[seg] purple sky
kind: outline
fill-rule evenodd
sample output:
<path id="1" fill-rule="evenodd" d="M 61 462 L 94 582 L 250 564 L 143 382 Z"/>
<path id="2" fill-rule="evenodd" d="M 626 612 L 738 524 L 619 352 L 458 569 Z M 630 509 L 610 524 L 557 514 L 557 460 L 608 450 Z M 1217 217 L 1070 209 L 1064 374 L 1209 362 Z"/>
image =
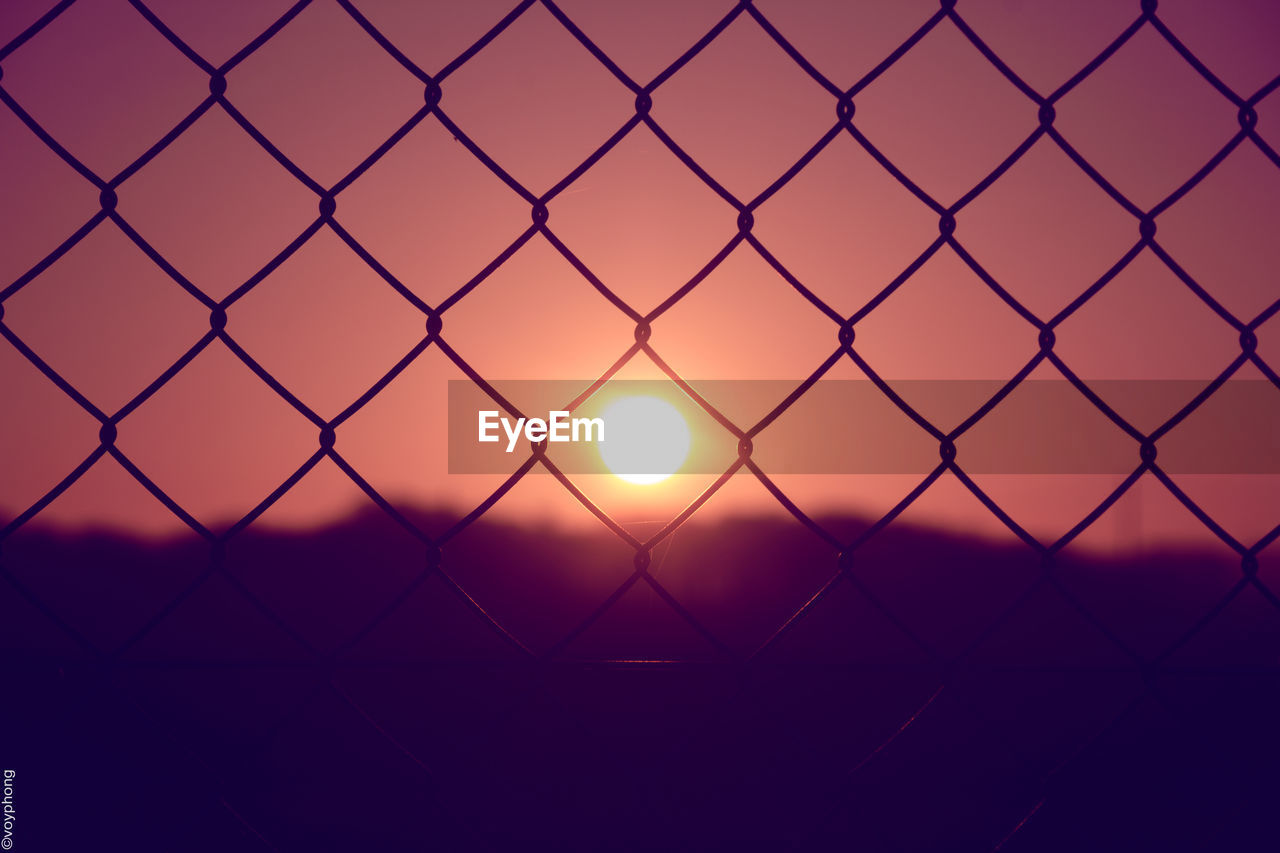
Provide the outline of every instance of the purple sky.
<path id="1" fill-rule="evenodd" d="M 4 91 L 89 169 L 109 180 L 208 97 L 208 78 L 124 0 L 81 0 L 1 62 Z M 4 303 L 4 325 L 106 414 L 126 404 L 208 331 L 208 312 L 108 221 Z M 229 295 L 315 220 L 317 200 L 216 105 L 118 189 L 120 216 L 213 301 Z M 322 419 L 341 413 L 423 338 L 423 315 L 325 227 L 228 311 L 227 334 Z M 334 185 L 422 107 L 422 86 L 331 0 L 317 0 L 227 75 L 227 100 L 319 185 Z M 118 448 L 203 524 L 222 525 L 246 513 L 315 453 L 317 430 L 242 364 L 219 340 L 119 424 Z M 537 3 L 442 83 L 441 109 L 470 139 L 536 196 L 556 184 L 634 114 L 634 96 Z M 430 115 L 337 198 L 336 221 L 427 305 L 441 304 L 530 227 L 530 207 Z M 601 281 L 642 315 L 663 302 L 735 237 L 737 214 L 641 125 L 549 204 L 548 227 Z M 797 161 L 836 123 L 836 100 L 744 13 L 653 94 L 652 118 L 729 193 L 749 201 Z M 951 20 L 944 20 L 855 98 L 854 127 L 942 207 L 962 198 L 1038 127 L 1037 106 L 987 62 Z M 847 133 L 839 133 L 799 174 L 755 211 L 754 237 L 814 293 L 844 317 L 857 312 L 938 238 L 938 218 Z M 1205 81 L 1148 22 L 1096 72 L 1057 102 L 1055 128 L 1106 179 L 1144 211 L 1170 195 L 1238 133 L 1237 107 Z M 956 241 L 1035 316 L 1050 319 L 1139 242 L 1138 223 L 1046 137 L 957 216 Z M 444 316 L 443 339 L 484 377 L 578 378 L 598 375 L 631 346 L 633 325 L 538 233 Z M 653 325 L 652 347 L 681 375 L 696 379 L 803 379 L 837 348 L 837 327 L 744 244 Z M 856 327 L 856 351 L 885 379 L 1009 379 L 1038 351 L 1037 334 L 946 245 Z M 1148 249 L 1057 330 L 1056 353 L 1082 378 L 1215 378 L 1240 352 L 1238 335 Z M 1280 297 L 1280 168 L 1247 138 L 1199 185 L 1158 217 L 1157 243 L 1243 324 Z M 463 374 L 433 345 L 337 432 L 336 450 L 374 486 L 400 503 L 474 507 L 501 480 L 445 474 L 444 383 Z M 98 445 L 98 424 L 4 340 L 0 344 L 0 516 L 13 517 L 41 498 Z M 959 2 L 959 15 L 1032 89 L 1047 95 L 1081 69 L 1140 14 L 1138 2 Z M 19 279 L 99 210 L 98 190 L 50 151 L 8 109 L 0 109 L 0 191 L 6 202 L 0 288 Z M 758 2 L 754 6 L 837 89 L 853 85 L 937 12 L 933 2 Z M 1162 0 L 1158 18 L 1235 93 L 1247 99 L 1280 74 L 1280 5 Z M 733 9 L 731 2 L 564 2 L 559 7 L 635 81 L 645 85 Z M 435 75 L 510 10 L 509 2 L 420 3 L 361 0 L 355 5 L 412 61 Z M 42 512 L 46 521 L 160 531 L 179 522 L 108 457 Z M 289 6 L 285 3 L 152 1 L 149 8 L 212 65 L 226 61 Z M 1056 536 L 1082 518 L 1121 478 L 986 477 L 979 484 L 1033 530 Z M 1184 486 L 1239 538 L 1253 542 L 1276 524 L 1277 483 L 1264 477 L 1191 477 Z M 918 477 L 791 477 L 778 481 L 805 510 L 882 513 L 908 493 Z M 1097 526 L 1098 541 L 1207 534 L 1155 482 L 1146 483 Z M 265 524 L 320 524 L 365 498 L 327 458 L 262 519 Z M 582 488 L 624 521 L 669 518 L 713 479 L 689 475 L 647 490 L 593 477 Z M 950 475 L 910 510 L 912 518 L 998 533 L 999 523 Z M 550 477 L 520 484 L 497 511 L 566 524 L 592 520 Z M 757 481 L 740 476 L 706 507 L 708 513 L 781 511 Z M 16 36 L 52 3 L 13 0 L 0 7 L 0 43 Z M 1279 94 L 1256 105 L 1261 138 L 1280 140 Z M 1280 365 L 1280 319 L 1258 328 L 1258 353 Z M 847 358 L 830 376 L 863 377 Z M 638 361 L 624 375 L 653 376 L 654 368 Z"/>

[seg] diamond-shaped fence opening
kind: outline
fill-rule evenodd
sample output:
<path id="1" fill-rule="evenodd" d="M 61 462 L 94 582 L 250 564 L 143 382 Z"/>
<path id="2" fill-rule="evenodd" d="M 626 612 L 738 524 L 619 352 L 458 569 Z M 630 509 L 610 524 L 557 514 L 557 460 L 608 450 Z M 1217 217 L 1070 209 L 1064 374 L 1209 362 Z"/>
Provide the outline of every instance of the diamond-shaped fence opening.
<path id="1" fill-rule="evenodd" d="M 1228 649 L 1275 707 L 1277 595 L 1266 572 L 1280 528 L 1241 542 L 1160 465 L 1160 440 L 1241 371 L 1280 386 L 1260 338 L 1276 332 L 1275 264 L 1241 295 L 1216 280 L 1245 274 L 1229 261 L 1275 229 L 1241 217 L 1240 195 L 1264 211 L 1280 158 L 1257 117 L 1280 80 L 1239 92 L 1197 57 L 1149 0 L 1052 90 L 1035 85 L 983 33 L 993 13 L 942 0 L 872 62 L 832 62 L 832 38 L 787 40 L 805 17 L 748 1 L 729 5 L 652 79 L 638 79 L 590 37 L 594 12 L 580 23 L 552 0 L 523 0 L 440 67 L 423 68 L 389 13 L 353 0 L 302 0 L 226 55 L 204 56 L 200 44 L 229 44 L 236 27 L 197 42 L 144 0 L 61 0 L 0 47 L 4 133 L 67 164 L 97 207 L 40 221 L 75 225 L 33 259 L 21 228 L 5 232 L 25 270 L 0 283 L 4 374 L 5 418 L 21 421 L 33 376 L 98 427 L 98 439 L 65 464 L 66 424 L 48 428 L 60 450 L 31 453 L 34 476 L 5 477 L 6 500 L 23 501 L 0 529 L 6 612 L 62 629 L 72 653 L 22 658 L 33 723 L 47 703 L 78 707 L 36 732 L 33 761 L 55 749 L 130 769 L 150 812 L 169 810 L 136 839 L 137 848 L 194 849 L 175 827 L 207 825 L 206 843 L 303 850 L 356 839 L 368 850 L 416 839 L 448 849 L 708 849 L 803 849 L 835 840 L 904 850 L 964 842 L 967 849 L 1110 849 L 1276 835 L 1258 818 L 1276 783 L 1239 753 L 1276 754 L 1274 724 L 1237 744 L 1195 697 L 1228 670 L 1172 665 L 1202 647 Z M 737 332 L 723 354 L 757 377 L 779 368 L 799 386 L 764 422 L 736 422 L 702 399 L 739 454 L 671 517 L 628 519 L 537 451 L 462 513 L 430 515 L 379 489 L 394 461 L 369 480 L 343 453 L 344 426 L 427 357 L 484 386 L 587 352 L 597 379 L 648 364 L 680 386 L 717 363 L 694 336 L 713 326 Z M 809 513 L 752 456 L 754 438 L 838 363 L 857 365 L 938 449 L 937 464 L 854 532 Z M 961 437 L 1036 369 L 1058 371 L 1132 444 L 1132 468 L 1050 542 L 1035 537 L 966 470 Z M 100 532 L 73 541 L 56 573 L 19 565 L 47 510 L 101 464 L 123 471 L 206 547 L 187 573 L 150 586 L 126 611 L 147 611 L 131 629 L 65 601 L 76 570 L 100 573 L 128 547 Z M 1202 605 L 1166 607 L 1144 637 L 1114 627 L 1161 603 L 1109 588 L 1109 563 L 1077 557 L 1101 517 L 1128 510 L 1135 488 L 1157 488 L 1214 547 L 1201 554 L 1158 553 L 1139 569 L 1196 575 Z M 1093 389 L 1100 328 L 1113 346 L 1204 373 L 1204 391 L 1157 424 L 1133 423 Z M 499 525 L 487 511 L 533 483 L 600 521 L 611 539 L 609 559 Z M 179 662 L 154 663 L 159 638 L 184 621 L 228 630 L 205 644 L 214 668 L 289 669 L 288 699 L 270 701 L 250 677 L 225 686 L 224 720 Z M 1008 383 L 961 424 L 935 424 L 892 389 L 897 376 L 960 369 L 967 356 Z M 265 533 L 261 526 L 319 478 L 338 478 L 383 531 L 373 554 L 350 531 Z M 980 682 L 964 667 L 985 660 L 1043 679 L 1065 665 L 1033 653 L 1056 630 L 1104 662 L 1055 709 L 1080 707 L 1067 728 L 1023 681 Z M 697 231 L 662 259 L 662 206 L 630 205 L 611 190 L 622 163 L 698 189 Z M 737 476 L 759 485 L 785 517 L 723 542 L 688 523 Z M 944 488 L 1003 525 L 1013 541 L 971 552 L 913 520 Z M 745 553 L 795 567 L 785 581 L 751 576 L 753 593 L 770 598 L 769 621 L 715 613 L 718 598 L 745 594 L 744 577 L 723 570 Z M 1144 266 L 1189 309 L 1158 347 L 1107 303 L 1159 324 L 1158 294 L 1128 295 L 1128 277 Z M 793 209 L 811 178 L 886 200 L 884 210 Z M 1124 104 L 1147 96 L 1202 104 L 1167 126 L 1147 126 Z M 337 623 L 320 609 L 378 566 L 390 566 Z M 156 339 L 145 365 L 108 366 L 112 339 Z M 805 345 L 773 353 L 769 329 L 803 316 Z M 517 365 L 484 351 L 495 334 L 541 350 Z M 1031 246 L 1018 265 L 985 264 L 1003 235 Z M 924 323 L 950 348 L 944 369 L 913 345 Z M 330 810 L 314 774 L 333 761 L 346 784 Z M 1199 203 L 1219 212 L 1219 230 L 1200 235 L 1182 212 Z M 117 17 L 148 46 L 136 56 L 104 33 Z M 1091 257 L 1055 265 L 1087 219 Z M 211 510 L 204 489 L 237 481 L 239 502 Z M 592 782 L 606 751 L 622 764 L 607 793 Z M 12 178 L 10 221 L 24 218 L 31 187 Z M 178 425 L 164 443 L 139 439 L 146 418 Z M 1260 643 L 1247 656 L 1222 633 L 1231 620 Z M 409 153 L 417 173 L 400 185 L 381 168 Z M 342 282 L 320 293 L 301 268 L 319 265 Z M 256 177 L 237 172 L 223 144 L 253 154 Z M 81 779 L 59 796 L 71 809 L 95 799 Z M 1054 727 L 1043 752 L 1027 757 L 1029 731 Z M 818 264 L 806 242 L 837 242 L 858 229 Z M 947 739 L 966 738 L 966 753 L 934 761 Z M 132 669 L 147 659 L 158 679 L 142 691 Z M 1053 172 L 1043 209 L 1030 169 Z M 8 429 L 0 435 L 42 447 L 41 431 Z M 858 67 L 859 80 L 834 82 L 822 68 Z M 769 298 L 740 297 L 746 280 L 767 282 Z M 850 699 L 876 689 L 892 714 Z M 1109 123 L 1127 136 L 1117 148 L 1100 142 Z M 601 239 L 640 267 L 623 273 Z M 460 240 L 465 261 L 432 261 Z M 224 648 L 258 655 L 251 665 L 222 658 Z M 877 673 L 838 690 L 853 666 Z M 235 388 L 207 366 L 234 363 Z M 22 465 L 23 448 L 5 447 L 5 467 Z M 575 302 L 602 318 L 581 329 Z M 39 817 L 17 824 L 38 844 Z M 367 434 L 352 460 L 378 454 Z M 1180 751 L 1178 720 L 1197 735 Z M 356 63 L 379 83 L 363 92 Z M 680 535 L 690 550 L 666 565 Z M 1152 157 L 1153 139 L 1181 138 Z M 574 59 L 542 66 L 548 49 Z M 84 331 L 57 341 L 61 321 Z M 1197 349 L 1202 328 L 1221 345 Z M 146 102 L 127 122 L 121 103 Z M 612 212 L 593 222 L 593 198 Z M 1228 783 L 1203 789 L 1226 766 Z"/>

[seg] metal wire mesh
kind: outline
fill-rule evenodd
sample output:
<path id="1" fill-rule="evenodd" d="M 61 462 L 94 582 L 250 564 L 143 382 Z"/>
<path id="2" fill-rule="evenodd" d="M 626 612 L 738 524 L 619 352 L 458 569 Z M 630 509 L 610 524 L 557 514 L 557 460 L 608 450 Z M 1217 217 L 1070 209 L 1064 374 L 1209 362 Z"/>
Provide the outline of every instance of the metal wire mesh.
<path id="1" fill-rule="evenodd" d="M 335 0 L 357 25 L 423 87 L 423 105 L 389 137 L 336 183 L 326 187 L 305 172 L 241 113 L 227 91 L 227 75 L 285 28 L 312 0 L 300 1 L 222 65 L 211 64 L 139 0 L 128 0 L 135 11 L 208 78 L 209 95 L 139 157 L 112 177 L 96 174 L 47 132 L 0 83 L 0 100 L 45 145 L 99 191 L 100 210 L 26 273 L 0 291 L 0 334 L 50 381 L 101 424 L 98 446 L 51 490 L 0 530 L 0 544 L 34 519 L 103 457 L 109 456 L 209 546 L 208 568 L 125 644 L 125 649 L 157 625 L 210 576 L 220 575 L 327 667 L 396 610 L 429 576 L 437 577 L 532 663 L 554 660 L 637 583 L 646 585 L 721 653 L 725 665 L 748 669 L 839 584 L 861 584 L 852 569 L 863 545 L 879 535 L 943 474 L 951 473 L 1040 560 L 1044 579 L 1110 640 L 1146 678 L 1249 587 L 1280 608 L 1280 599 L 1258 576 L 1259 554 L 1280 538 L 1280 525 L 1251 545 L 1232 536 L 1160 468 L 1158 443 L 1248 364 L 1280 388 L 1280 375 L 1258 355 L 1257 329 L 1280 311 L 1280 299 L 1253 318 L 1237 317 L 1185 270 L 1157 239 L 1158 220 L 1240 146 L 1252 145 L 1279 168 L 1280 155 L 1257 131 L 1257 104 L 1280 86 L 1280 77 L 1248 96 L 1233 91 L 1186 47 L 1159 16 L 1155 0 L 1142 0 L 1137 16 L 1102 52 L 1051 93 L 1038 92 L 1011 69 L 967 22 L 953 0 L 946 0 L 913 34 L 852 86 L 843 90 L 820 72 L 749 0 L 737 4 L 688 50 L 646 84 L 632 79 L 551 0 L 524 0 L 449 64 L 431 73 L 416 64 L 350 0 Z M 337 447 L 338 430 L 423 353 L 434 347 L 509 410 L 515 411 L 449 342 L 448 313 L 527 243 L 543 239 L 634 324 L 634 338 L 587 394 L 601 386 L 633 359 L 647 357 L 738 440 L 738 459 L 678 515 L 647 538 L 641 540 L 590 499 L 538 449 L 494 493 L 436 537 L 402 513 L 348 462 Z M 421 545 L 422 572 L 364 628 L 333 653 L 317 650 L 226 569 L 226 547 L 326 457 Z M 32 283 L 93 231 L 114 226 L 208 313 L 209 329 L 175 362 L 117 411 L 102 411 L 2 321 L 4 302 Z M 257 272 L 218 301 L 180 273 L 117 209 L 118 190 L 207 113 L 220 109 L 317 199 L 316 219 Z M 317 431 L 318 445 L 309 459 L 247 514 L 223 532 L 211 531 L 164 491 L 115 444 L 119 426 L 208 347 L 224 346 Z M 327 420 L 308 407 L 237 342 L 226 312 L 324 228 L 331 231 L 422 315 L 426 333 L 405 357 L 337 416 Z M 539 4 L 634 97 L 634 114 L 572 171 L 539 196 L 528 189 L 474 141 L 446 108 L 449 78 L 524 14 Z M 435 306 L 425 303 L 340 224 L 341 195 L 422 122 L 437 122 L 528 205 L 532 224 L 476 275 Z M 642 124 L 727 206 L 726 216 L 736 216 L 737 232 L 691 279 L 648 313 L 638 312 L 589 269 L 550 225 L 548 205 Z M 541 466 L 634 552 L 634 572 L 589 615 L 548 651 L 537 654 L 471 596 L 450 572 L 450 544 L 537 466 Z M 938 444 L 939 464 L 905 498 L 851 541 L 842 540 L 800 509 L 753 459 L 753 439 L 841 360 L 848 358 Z M 1131 649 L 1053 575 L 1057 556 L 1149 473 L 1239 558 L 1240 579 L 1205 615 L 1163 652 L 1152 657 Z M 730 253 L 744 246 L 755 252 L 831 323 L 831 354 L 766 417 L 749 426 L 735 423 L 689 386 L 650 342 L 652 324 L 710 275 Z M 942 430 L 909 406 L 858 352 L 857 327 L 943 247 L 950 249 L 1038 335 L 1039 351 L 990 399 L 955 429 Z M 754 198 L 738 198 L 674 141 L 650 112 L 663 87 L 738 19 L 753 21 L 832 100 L 832 124 L 800 159 Z M 853 315 L 844 316 L 804 285 L 753 232 L 754 212 L 799 174 L 832 140 L 847 134 L 899 183 L 937 214 L 938 236 L 914 261 Z M 831 549 L 831 576 L 758 649 L 743 657 L 721 642 L 650 571 L 653 554 L 733 476 L 745 472 L 758 479 L 778 503 Z M 1193 400 L 1152 432 L 1139 430 L 1099 397 L 1055 351 L 1055 330 L 1143 253 L 1150 252 L 1239 336 L 1239 352 Z M 1079 153 L 1055 125 L 1055 105 L 1144 28 L 1156 32 L 1237 111 L 1239 128 L 1203 166 L 1148 210 L 1130 200 Z M 937 27 L 955 27 L 1025 98 L 1031 132 L 998 166 L 952 204 L 945 206 L 912 180 L 859 129 L 854 108 L 859 95 Z M 1029 533 L 967 474 L 956 442 L 1044 363 L 1051 364 L 1134 443 L 1134 469 L 1113 492 L 1061 537 L 1047 545 Z M 1134 220 L 1136 240 L 1101 277 L 1052 317 L 1037 316 L 981 266 L 956 233 L 957 216 L 1043 139 L 1052 143 Z M 123 649 L 100 649 L 0 565 L 7 581 L 95 659 L 109 667 Z M 0 50 L 0 65 L 75 3 L 63 0 Z M 900 732 L 948 690 L 949 675 L 969 652 L 945 659 L 930 651 L 940 684 L 922 708 L 903 721 Z M 334 674 L 329 686 L 392 745 L 419 761 L 363 710 Z M 1008 831 L 1007 842 L 1043 804 L 1040 800 Z M 986 637 L 1018 606 L 1019 598 L 981 636 Z M 252 837 L 269 849 L 274 843 L 250 825 Z M 222 805 L 245 825 L 249 823 L 222 798 Z M 1160 697 L 1151 683 L 1140 699 Z"/>

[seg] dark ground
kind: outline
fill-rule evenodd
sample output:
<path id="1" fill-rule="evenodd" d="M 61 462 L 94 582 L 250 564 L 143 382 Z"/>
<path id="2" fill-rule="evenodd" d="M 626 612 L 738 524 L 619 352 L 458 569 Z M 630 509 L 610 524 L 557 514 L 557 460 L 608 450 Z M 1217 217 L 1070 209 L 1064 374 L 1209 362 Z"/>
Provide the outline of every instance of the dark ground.
<path id="1" fill-rule="evenodd" d="M 632 551 L 611 535 L 522 530 L 482 519 L 445 546 L 442 565 L 528 652 L 509 642 L 434 573 L 387 613 L 428 564 L 426 546 L 376 511 L 311 534 L 248 530 L 229 540 L 223 564 L 211 565 L 208 545 L 193 537 L 157 543 L 24 527 L 4 542 L 0 608 L 4 766 L 17 769 L 14 850 L 468 850 L 1265 851 L 1280 849 L 1280 726 L 1280 611 L 1242 573 L 1231 553 L 1162 552 L 1139 558 L 1060 557 L 1047 575 L 1032 548 L 994 545 L 894 523 L 857 550 L 850 574 L 789 631 L 754 655 L 838 568 L 834 551 L 800 525 L 748 519 L 711 526 L 693 521 L 655 550 L 652 575 L 693 620 L 678 613 L 643 579 L 580 635 L 573 631 L 632 574 Z M 32 593 L 58 621 L 31 605 L 14 584 Z"/>

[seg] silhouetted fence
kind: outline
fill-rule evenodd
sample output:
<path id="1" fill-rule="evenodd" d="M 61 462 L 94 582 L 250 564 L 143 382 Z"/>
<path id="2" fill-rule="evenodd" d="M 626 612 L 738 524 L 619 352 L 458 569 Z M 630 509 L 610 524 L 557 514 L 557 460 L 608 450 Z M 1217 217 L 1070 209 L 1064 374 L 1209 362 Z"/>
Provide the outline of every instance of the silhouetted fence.
<path id="1" fill-rule="evenodd" d="M 1155 0 L 1134 3 L 1136 17 L 1100 54 L 1051 93 L 1038 92 L 1007 66 L 948 0 L 903 43 L 854 85 L 842 89 L 816 69 L 749 0 L 734 5 L 715 26 L 653 80 L 639 83 L 624 72 L 550 0 L 524 0 L 453 61 L 433 72 L 417 66 L 397 45 L 396 33 L 380 32 L 350 0 L 336 3 L 423 88 L 423 105 L 389 138 L 332 186 L 317 182 L 240 113 L 227 89 L 226 75 L 286 27 L 312 0 L 302 0 L 222 65 L 208 62 L 139 0 L 129 0 L 138 13 L 209 79 L 209 95 L 146 152 L 114 176 L 98 175 L 58 142 L 0 85 L 0 99 L 45 145 L 99 191 L 100 209 L 38 264 L 0 291 L 0 334 L 56 386 L 101 424 L 99 445 L 53 489 L 0 531 L 0 543 L 28 524 L 102 458 L 109 455 L 210 547 L 208 569 L 129 641 L 154 628 L 209 577 L 220 575 L 300 643 L 306 641 L 225 568 L 226 546 L 327 456 L 385 513 L 420 541 L 422 572 L 355 639 L 365 636 L 434 575 L 533 663 L 550 662 L 636 584 L 645 584 L 721 653 L 725 666 L 748 669 L 839 584 L 862 585 L 853 568 L 862 550 L 940 477 L 949 471 L 1040 559 L 1044 583 L 1053 587 L 1112 642 L 1146 679 L 1249 586 L 1278 608 L 1280 599 L 1258 576 L 1259 554 L 1280 536 L 1280 525 L 1254 543 L 1239 542 L 1160 469 L 1159 441 L 1249 363 L 1280 388 L 1280 375 L 1258 355 L 1258 328 L 1280 310 L 1280 299 L 1255 317 L 1236 317 L 1180 265 L 1157 239 L 1159 219 L 1239 146 L 1252 144 L 1279 168 L 1280 155 L 1257 131 L 1257 104 L 1280 85 L 1280 77 L 1249 96 L 1236 93 L 1203 64 L 1160 19 Z M 530 240 L 544 239 L 634 324 L 634 340 L 619 342 L 619 358 L 599 379 L 598 388 L 633 358 L 649 358 L 738 439 L 738 459 L 674 519 L 643 540 L 612 519 L 537 450 L 485 501 L 435 537 L 397 509 L 344 458 L 335 441 L 342 426 L 421 354 L 434 346 L 477 383 L 498 396 L 449 342 L 449 311 Z M 102 411 L 3 322 L 3 302 L 30 285 L 77 244 L 98 228 L 117 228 L 208 313 L 209 330 L 129 403 L 112 412 Z M 256 273 L 223 299 L 215 300 L 171 265 L 117 209 L 117 192 L 206 113 L 220 109 L 317 198 L 315 220 Z M 128 427 L 129 416 L 208 347 L 226 347 L 316 430 L 317 448 L 301 467 L 240 520 L 222 533 L 209 530 L 147 476 L 116 444 L 117 430 Z M 408 355 L 340 414 L 328 421 L 306 406 L 241 347 L 227 323 L 228 310 L 323 229 L 329 229 L 423 316 L 424 336 Z M 634 115 L 577 167 L 542 195 L 531 192 L 480 147 L 448 113 L 450 77 L 529 9 L 539 3 L 634 96 Z M 342 194 L 420 123 L 437 122 L 528 205 L 531 221 L 524 232 L 479 273 L 436 306 L 427 304 L 365 249 L 341 224 Z M 542 466 L 634 552 L 634 572 L 584 620 L 545 654 L 536 654 L 466 591 L 450 571 L 451 543 L 535 466 Z M 547 206 L 630 133 L 643 125 L 726 205 L 726 217 L 736 217 L 736 233 L 697 274 L 654 309 L 643 315 L 596 277 L 555 232 Z M 900 503 L 848 542 L 802 511 L 753 459 L 753 439 L 833 366 L 847 357 L 938 444 L 938 465 Z M 1053 574 L 1058 555 L 1146 474 L 1151 474 L 1239 559 L 1240 579 L 1225 596 L 1177 641 L 1156 656 L 1140 654 L 1096 618 Z M 732 251 L 749 246 L 830 322 L 830 355 L 765 418 L 754 424 L 736 424 L 684 382 L 650 341 L 651 325 L 705 279 Z M 694 160 L 650 113 L 664 86 L 737 19 L 751 19 L 830 97 L 831 125 L 800 159 L 754 198 L 737 198 Z M 945 432 L 908 405 L 858 352 L 858 325 L 944 246 L 952 251 L 1038 335 L 1039 350 L 995 395 L 957 427 Z M 1143 252 L 1150 252 L 1239 335 L 1239 353 L 1196 398 L 1152 432 L 1142 432 L 1104 402 L 1055 351 L 1055 331 Z M 1155 31 L 1238 112 L 1239 127 L 1214 156 L 1162 201 L 1147 210 L 1134 203 L 1086 160 L 1055 125 L 1055 105 L 1144 27 Z M 654 552 L 734 475 L 745 472 L 757 478 L 782 506 L 830 549 L 830 575 L 757 651 L 744 657 L 727 647 L 649 571 Z M 755 211 L 800 173 L 827 145 L 845 133 L 937 216 L 937 238 L 870 301 L 848 317 L 836 311 L 786 268 L 753 231 Z M 944 205 L 905 175 L 859 128 L 855 109 L 859 94 L 936 27 L 954 27 L 1025 97 L 1029 134 L 993 171 L 952 204 Z M 1133 442 L 1133 471 L 1100 504 L 1057 540 L 1045 545 L 1024 529 L 967 474 L 956 442 L 1039 366 L 1050 363 Z M 957 216 L 1043 139 L 1059 148 L 1133 220 L 1133 245 L 1097 280 L 1052 317 L 1037 316 L 975 260 L 956 231 Z M 98 648 L 0 564 L 7 580 L 94 658 L 110 668 L 121 650 Z M 75 2 L 63 0 L 0 51 L 0 67 Z M 929 650 L 940 684 L 925 708 L 948 689 L 949 676 L 967 654 L 943 658 Z M 331 689 L 363 715 L 335 673 Z M 314 650 L 317 667 L 330 668 L 339 654 Z M 251 827 L 253 837 L 269 848 L 275 842 Z M 246 825 L 252 824 L 223 799 L 221 804 Z M 893 610 L 870 598 L 890 620 L 897 622 Z M 10 400 L 9 417 L 22 417 L 21 407 Z M 394 738 L 375 723 L 372 728 L 402 750 Z M 679 660 L 644 665 L 679 668 Z M 1160 697 L 1151 684 L 1142 698 Z M 1018 606 L 1016 601 L 983 636 Z"/>

